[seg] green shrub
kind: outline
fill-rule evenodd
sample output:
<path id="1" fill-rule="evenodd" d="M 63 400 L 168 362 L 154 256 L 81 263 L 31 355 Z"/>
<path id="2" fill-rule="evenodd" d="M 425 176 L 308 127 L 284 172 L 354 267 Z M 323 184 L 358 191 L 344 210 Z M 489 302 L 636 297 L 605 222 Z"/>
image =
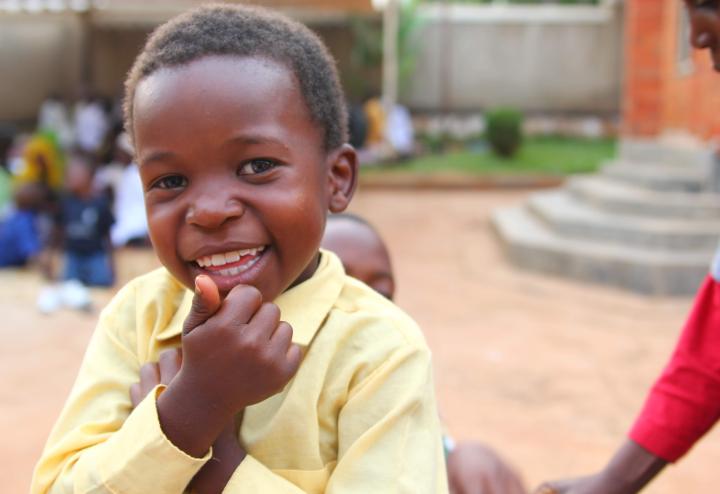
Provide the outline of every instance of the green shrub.
<path id="1" fill-rule="evenodd" d="M 516 153 L 522 142 L 522 130 L 523 116 L 521 112 L 513 108 L 506 107 L 504 108 L 498 108 L 488 111 L 485 116 L 486 120 L 486 137 L 489 144 L 493 151 L 497 154 L 504 157 L 511 157 Z"/>

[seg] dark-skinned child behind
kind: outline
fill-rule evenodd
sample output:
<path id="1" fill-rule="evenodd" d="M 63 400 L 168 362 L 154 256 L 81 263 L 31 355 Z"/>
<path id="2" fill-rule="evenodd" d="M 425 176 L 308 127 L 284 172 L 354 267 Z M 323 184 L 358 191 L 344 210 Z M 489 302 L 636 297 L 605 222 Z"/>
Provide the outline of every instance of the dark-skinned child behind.
<path id="1" fill-rule="evenodd" d="M 416 324 L 398 308 L 366 286 L 345 275 L 337 256 L 319 249 L 327 212 L 340 212 L 348 206 L 357 182 L 356 152 L 346 143 L 344 99 L 332 60 L 318 38 L 301 25 L 265 10 L 228 5 L 204 7 L 169 21 L 151 36 L 129 75 L 126 87 L 126 126 L 134 143 L 143 184 L 150 236 L 163 268 L 137 279 L 122 289 L 102 314 L 73 389 L 35 471 L 31 492 L 239 492 L 286 493 L 448 492 L 428 348 Z M 158 362 L 158 385 L 144 395 L 137 391 L 150 362 Z M 182 348 L 182 364 L 167 351 Z"/>
<path id="2" fill-rule="evenodd" d="M 720 251 L 719 249 L 710 272 L 697 293 L 693 307 L 671 358 L 645 399 L 645 403 L 626 439 L 602 470 L 590 476 L 545 483 L 536 490 L 536 494 L 634 494 L 640 491 L 663 471 L 667 464 L 680 460 L 717 422 L 720 415 L 720 295 Z M 708 51 L 715 71 L 720 72 L 720 3 L 716 1 L 698 0 L 685 0 L 691 26 L 691 43 L 695 48 Z"/>
<path id="3" fill-rule="evenodd" d="M 343 264 L 347 274 L 363 282 L 390 300 L 394 299 L 396 285 L 394 273 L 388 248 L 377 230 L 363 218 L 352 214 L 343 213 L 329 216 L 322 243 L 322 247 L 337 254 Z M 451 494 L 523 494 L 527 492 L 520 477 L 498 454 L 489 447 L 479 442 L 468 441 L 455 444 L 453 440 L 445 436 L 447 470 L 450 490 Z"/>

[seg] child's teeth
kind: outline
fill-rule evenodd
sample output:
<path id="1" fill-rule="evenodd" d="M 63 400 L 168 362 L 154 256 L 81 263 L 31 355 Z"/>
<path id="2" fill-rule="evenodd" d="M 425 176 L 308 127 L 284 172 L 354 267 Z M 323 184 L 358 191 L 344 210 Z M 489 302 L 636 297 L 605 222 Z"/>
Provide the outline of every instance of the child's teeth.
<path id="1" fill-rule="evenodd" d="M 261 246 L 259 247 L 250 249 L 246 249 L 224 253 L 211 255 L 212 256 L 205 256 L 196 260 L 197 264 L 201 267 L 220 266 L 230 263 L 239 261 L 242 257 L 249 256 L 255 256 L 259 253 L 264 251 L 265 246 Z M 237 268 L 232 268 L 220 271 L 222 273 L 226 271 L 230 274 L 237 274 L 237 272 L 233 273 L 229 273 L 230 269 L 235 269 Z"/>

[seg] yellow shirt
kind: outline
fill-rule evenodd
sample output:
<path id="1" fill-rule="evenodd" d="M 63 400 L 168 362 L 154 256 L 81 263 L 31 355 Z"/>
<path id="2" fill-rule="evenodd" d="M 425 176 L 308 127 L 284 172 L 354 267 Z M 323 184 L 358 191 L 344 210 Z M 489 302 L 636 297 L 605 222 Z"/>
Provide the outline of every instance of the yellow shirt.
<path id="1" fill-rule="evenodd" d="M 276 301 L 283 318 L 294 327 L 293 340 L 304 348 L 304 359 L 296 375 L 281 393 L 246 409 L 240 431 L 240 441 L 248 453 L 231 478 L 224 493 L 444 493 L 448 490 L 431 370 L 430 353 L 416 324 L 401 310 L 363 284 L 346 276 L 336 255 L 323 251 L 319 268 L 311 279 L 283 293 Z M 161 432 L 155 401 L 164 388 L 159 386 L 131 413 L 129 387 L 139 380 L 139 369 L 145 362 L 156 361 L 161 350 L 179 346 L 182 325 L 193 295 L 162 268 L 135 280 L 122 289 L 101 315 L 74 386 L 35 471 L 31 489 L 33 493 L 56 492 L 144 494 L 151 493 L 181 493 L 212 453 L 196 459 L 175 447 Z"/>

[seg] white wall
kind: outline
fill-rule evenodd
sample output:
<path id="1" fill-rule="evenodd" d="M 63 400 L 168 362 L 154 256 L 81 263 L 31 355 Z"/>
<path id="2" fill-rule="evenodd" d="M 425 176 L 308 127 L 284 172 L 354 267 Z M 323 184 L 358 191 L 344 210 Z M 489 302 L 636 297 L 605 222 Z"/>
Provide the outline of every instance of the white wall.
<path id="1" fill-rule="evenodd" d="M 82 33 L 77 16 L 70 14 L 58 14 L 43 16 L 23 14 L 5 14 L 0 17 L 0 120 L 26 120 L 34 116 L 39 105 L 51 91 L 58 91 L 71 96 L 79 81 Z"/>
<path id="2" fill-rule="evenodd" d="M 414 73 L 403 95 L 403 101 L 414 109 L 436 111 L 478 110 L 499 105 L 512 105 L 528 111 L 611 113 L 618 112 L 620 103 L 622 55 L 622 11 L 619 5 L 586 6 L 450 5 L 437 4 L 421 8 L 418 13 L 423 20 L 417 33 L 419 46 Z"/>

